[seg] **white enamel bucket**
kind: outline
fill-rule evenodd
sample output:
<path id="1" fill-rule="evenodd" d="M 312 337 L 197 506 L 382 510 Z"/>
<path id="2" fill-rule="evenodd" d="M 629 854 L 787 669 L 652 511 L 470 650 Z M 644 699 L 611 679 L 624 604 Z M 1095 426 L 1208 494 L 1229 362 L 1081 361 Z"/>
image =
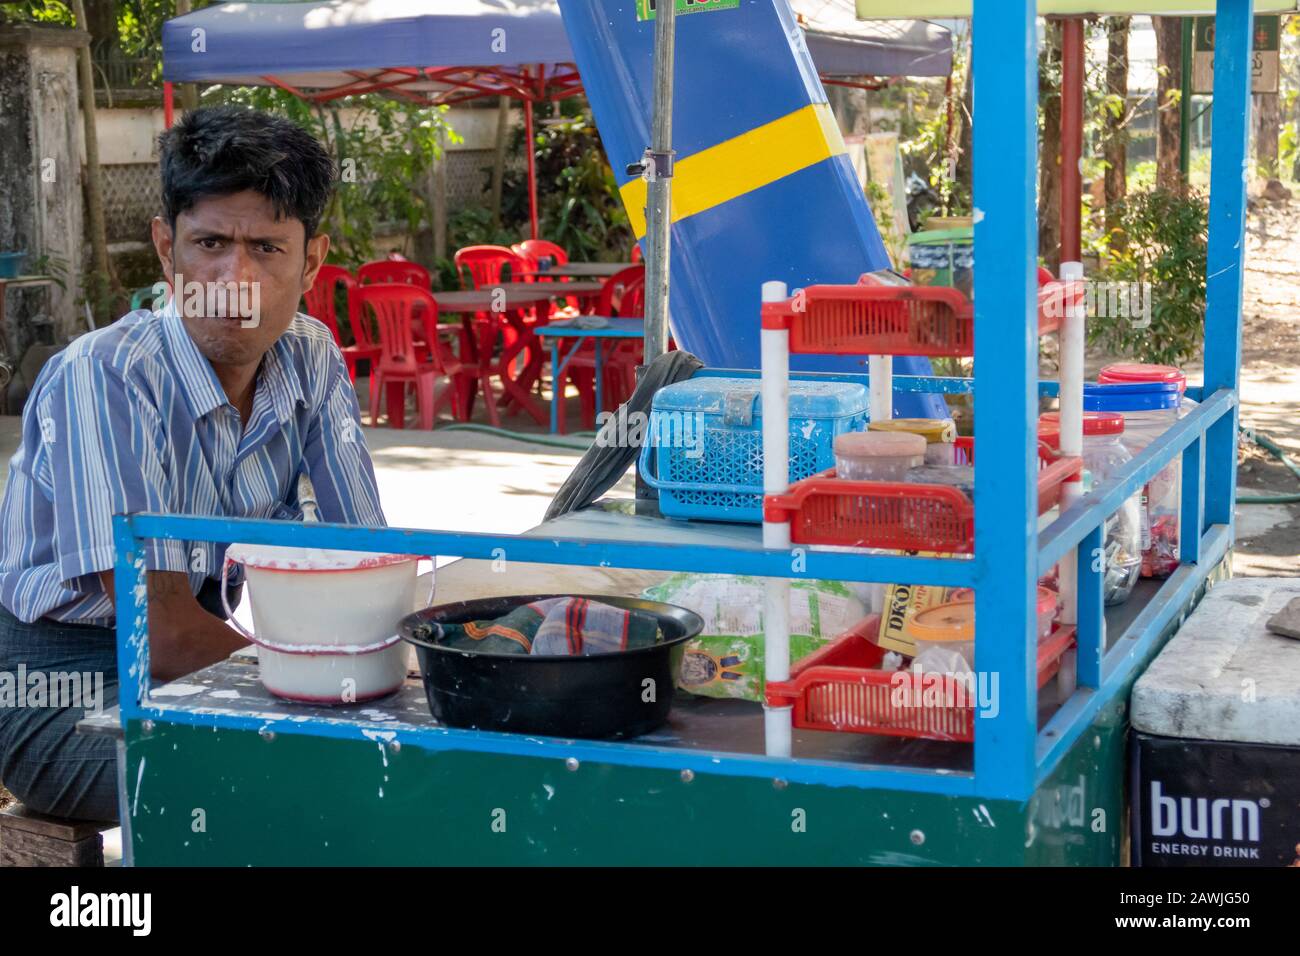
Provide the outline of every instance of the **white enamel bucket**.
<path id="1" fill-rule="evenodd" d="M 244 565 L 255 633 L 248 633 L 234 618 L 228 603 L 225 608 L 231 623 L 257 647 L 261 680 L 271 693 L 291 700 L 315 703 L 351 703 L 374 699 L 394 692 L 405 680 L 407 656 L 397 625 L 414 607 L 419 556 L 240 544 L 229 546 L 222 574 L 222 600 L 226 601 L 225 584 L 231 565 Z M 433 598 L 432 577 L 428 604 Z"/>

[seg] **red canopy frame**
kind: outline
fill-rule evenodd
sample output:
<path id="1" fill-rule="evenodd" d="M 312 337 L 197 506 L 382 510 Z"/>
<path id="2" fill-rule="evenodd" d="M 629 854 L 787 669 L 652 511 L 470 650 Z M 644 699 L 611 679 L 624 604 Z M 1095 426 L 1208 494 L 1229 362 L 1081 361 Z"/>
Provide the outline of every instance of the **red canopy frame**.
<path id="1" fill-rule="evenodd" d="M 317 91 L 303 90 L 272 75 L 262 75 L 259 80 L 313 103 L 324 104 L 349 96 L 385 91 L 419 105 L 452 105 L 488 96 L 508 96 L 522 102 L 524 111 L 529 201 L 530 234 L 533 239 L 539 238 L 539 224 L 534 133 L 534 104 L 541 102 L 557 102 L 581 94 L 584 89 L 576 66 L 564 62 L 548 75 L 545 63 L 518 68 L 465 66 L 433 68 L 395 67 L 372 71 L 346 71 L 356 82 Z M 167 129 L 174 124 L 174 85 L 166 80 L 163 85 L 164 121 Z M 448 85 L 447 89 L 433 94 L 408 87 L 430 81 Z"/>

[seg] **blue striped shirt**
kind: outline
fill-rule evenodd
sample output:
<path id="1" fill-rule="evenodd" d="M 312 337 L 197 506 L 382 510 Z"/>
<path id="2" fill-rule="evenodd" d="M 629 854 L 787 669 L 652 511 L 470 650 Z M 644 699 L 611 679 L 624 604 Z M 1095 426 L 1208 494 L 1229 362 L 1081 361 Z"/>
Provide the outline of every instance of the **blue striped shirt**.
<path id="1" fill-rule="evenodd" d="M 265 355 L 257 377 L 251 415 L 246 428 L 171 304 L 158 312 L 134 311 L 109 327 L 81 336 L 44 366 L 24 409 L 21 445 L 11 461 L 8 483 L 0 510 L 0 603 L 23 622 L 45 617 L 61 621 L 113 625 L 113 607 L 96 574 L 114 568 L 112 515 L 145 512 L 293 520 L 302 517 L 297 498 L 297 475 L 305 472 L 313 483 L 322 520 L 376 526 L 385 524 L 369 454 L 361 431 L 358 405 L 342 356 L 326 327 L 301 313 Z M 143 549 L 147 570 L 186 571 L 196 595 L 206 578 L 219 578 L 225 544 L 154 540 Z"/>

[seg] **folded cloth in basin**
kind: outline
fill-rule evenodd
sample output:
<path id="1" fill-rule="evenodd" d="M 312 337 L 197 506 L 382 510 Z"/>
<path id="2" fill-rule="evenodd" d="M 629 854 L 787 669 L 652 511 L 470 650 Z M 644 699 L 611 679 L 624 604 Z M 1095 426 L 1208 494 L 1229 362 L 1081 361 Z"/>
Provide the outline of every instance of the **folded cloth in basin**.
<path id="1" fill-rule="evenodd" d="M 660 641 L 658 621 L 652 616 L 576 597 L 548 599 L 520 606 L 498 619 L 444 625 L 442 644 L 456 649 L 494 654 L 523 654 L 561 656 L 602 654 L 652 646 Z"/>

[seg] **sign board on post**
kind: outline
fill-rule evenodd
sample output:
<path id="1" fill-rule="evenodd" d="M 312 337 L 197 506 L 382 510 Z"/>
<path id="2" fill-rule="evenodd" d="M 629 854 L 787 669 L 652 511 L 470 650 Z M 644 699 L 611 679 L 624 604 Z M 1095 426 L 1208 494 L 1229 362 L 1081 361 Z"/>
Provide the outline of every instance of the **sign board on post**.
<path id="1" fill-rule="evenodd" d="M 740 0 L 675 0 L 677 15 L 725 9 L 735 9 L 739 7 Z M 657 0 L 636 0 L 637 19 L 642 21 L 654 19 L 656 4 Z"/>
<path id="2" fill-rule="evenodd" d="M 1280 16 L 1258 16 L 1254 18 L 1252 89 L 1253 93 L 1277 93 L 1279 89 L 1280 59 Z M 1197 17 L 1195 21 L 1193 55 L 1193 92 L 1200 94 L 1213 93 L 1215 17 Z"/>

